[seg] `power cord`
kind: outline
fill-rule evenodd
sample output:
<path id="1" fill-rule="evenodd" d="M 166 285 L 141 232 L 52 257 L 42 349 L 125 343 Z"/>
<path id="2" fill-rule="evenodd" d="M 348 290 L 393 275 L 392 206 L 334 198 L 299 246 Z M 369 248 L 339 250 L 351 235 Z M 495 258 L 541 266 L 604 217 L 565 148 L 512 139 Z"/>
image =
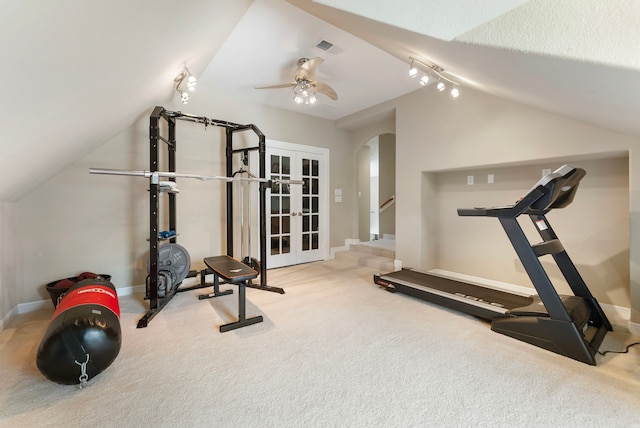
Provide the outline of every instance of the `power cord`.
<path id="1" fill-rule="evenodd" d="M 640 342 L 635 342 L 626 346 L 625 350 L 623 351 L 608 350 L 603 352 L 598 351 L 598 354 L 605 356 L 607 353 L 616 353 L 621 354 L 628 353 L 630 348 L 637 345 L 640 345 Z"/>

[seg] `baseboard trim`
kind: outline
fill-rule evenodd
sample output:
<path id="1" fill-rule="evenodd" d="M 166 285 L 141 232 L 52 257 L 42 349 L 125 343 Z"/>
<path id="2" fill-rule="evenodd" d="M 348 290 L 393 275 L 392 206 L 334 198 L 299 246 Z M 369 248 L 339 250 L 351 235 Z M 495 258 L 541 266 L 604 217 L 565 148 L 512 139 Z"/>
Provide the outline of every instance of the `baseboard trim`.
<path id="1" fill-rule="evenodd" d="M 8 324 L 18 315 L 18 308 L 19 307 L 15 306 L 0 320 L 0 331 L 3 331 Z"/>
<path id="2" fill-rule="evenodd" d="M 345 245 L 343 246 L 335 247 L 331 247 L 330 250 L 330 254 L 329 259 L 335 259 L 335 254 L 338 252 L 347 251 L 350 249 L 350 245 L 355 245 L 360 243 L 360 239 L 345 239 Z"/>
<path id="3" fill-rule="evenodd" d="M 484 278 L 438 269 L 432 269 L 427 272 L 435 275 L 458 280 L 477 285 L 483 286 L 524 296 L 529 296 L 535 293 L 535 289 L 508 283 L 501 282 Z"/>
<path id="4" fill-rule="evenodd" d="M 335 256 L 337 252 L 349 251 L 348 250 L 348 246 L 342 246 L 340 247 L 332 247 L 331 246 L 329 259 L 335 259 Z"/>
<path id="5" fill-rule="evenodd" d="M 0 320 L 0 331 L 3 331 L 8 324 L 18 315 L 33 312 L 39 310 L 48 308 L 53 310 L 53 308 L 51 300 L 41 300 L 32 302 L 22 303 L 15 306 Z M 145 293 L 145 285 L 138 285 L 134 286 L 117 288 L 116 290 L 119 297 L 130 295 L 136 293 Z"/>
<path id="6" fill-rule="evenodd" d="M 629 327 L 629 331 L 632 335 L 640 337 L 640 323 L 637 323 L 629 321 L 628 325 Z"/>

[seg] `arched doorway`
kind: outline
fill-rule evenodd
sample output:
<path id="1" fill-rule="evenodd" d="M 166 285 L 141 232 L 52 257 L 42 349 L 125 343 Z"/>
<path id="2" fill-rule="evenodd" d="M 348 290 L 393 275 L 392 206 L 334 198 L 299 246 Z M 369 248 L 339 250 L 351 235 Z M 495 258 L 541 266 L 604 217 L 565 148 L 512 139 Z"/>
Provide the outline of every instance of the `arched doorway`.
<path id="1" fill-rule="evenodd" d="M 395 134 L 385 133 L 373 137 L 362 146 L 357 153 L 358 175 L 358 237 L 361 242 L 367 242 L 377 240 L 385 237 L 394 238 L 395 232 Z"/>

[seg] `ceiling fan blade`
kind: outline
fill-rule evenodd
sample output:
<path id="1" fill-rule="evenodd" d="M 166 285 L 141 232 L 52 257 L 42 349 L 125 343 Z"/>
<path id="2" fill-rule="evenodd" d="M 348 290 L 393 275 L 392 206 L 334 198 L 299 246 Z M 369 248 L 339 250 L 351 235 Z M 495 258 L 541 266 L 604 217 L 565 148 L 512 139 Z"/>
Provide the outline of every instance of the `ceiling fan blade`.
<path id="1" fill-rule="evenodd" d="M 287 83 L 275 85 L 258 87 L 255 87 L 255 89 L 267 89 L 282 88 L 293 87 L 297 84 L 294 82 L 292 83 Z"/>
<path id="2" fill-rule="evenodd" d="M 327 96 L 333 100 L 338 100 L 338 98 L 337 94 L 334 89 L 330 86 L 324 83 L 315 80 L 314 84 L 317 90 L 317 92 L 321 93 Z"/>
<path id="3" fill-rule="evenodd" d="M 296 81 L 303 79 L 310 81 L 315 80 L 315 72 L 317 68 L 324 60 L 320 57 L 316 57 L 311 59 L 301 58 L 298 62 L 299 66 L 295 76 Z"/>

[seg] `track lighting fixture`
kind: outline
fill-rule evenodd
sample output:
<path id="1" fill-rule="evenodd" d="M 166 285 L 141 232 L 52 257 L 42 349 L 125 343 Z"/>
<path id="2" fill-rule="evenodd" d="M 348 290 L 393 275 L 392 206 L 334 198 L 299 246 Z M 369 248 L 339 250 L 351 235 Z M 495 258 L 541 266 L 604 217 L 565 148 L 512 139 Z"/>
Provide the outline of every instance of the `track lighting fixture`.
<path id="1" fill-rule="evenodd" d="M 182 104 L 187 104 L 190 97 L 189 93 L 181 88 L 181 85 L 186 78 L 186 83 L 188 91 L 194 91 L 197 83 L 197 79 L 190 73 L 188 69 L 185 64 L 182 72 L 174 79 L 176 91 L 180 94 Z"/>
<path id="2" fill-rule="evenodd" d="M 410 63 L 409 76 L 414 79 L 422 71 L 422 75 L 419 80 L 421 85 L 426 86 L 432 79 L 430 78 L 437 78 L 436 88 L 440 93 L 446 90 L 448 85 L 452 86 L 450 94 L 453 98 L 457 98 L 460 94 L 459 83 L 453 80 L 452 78 L 445 74 L 443 68 L 434 63 L 429 63 L 409 56 Z M 419 71 L 416 65 L 421 66 Z"/>

